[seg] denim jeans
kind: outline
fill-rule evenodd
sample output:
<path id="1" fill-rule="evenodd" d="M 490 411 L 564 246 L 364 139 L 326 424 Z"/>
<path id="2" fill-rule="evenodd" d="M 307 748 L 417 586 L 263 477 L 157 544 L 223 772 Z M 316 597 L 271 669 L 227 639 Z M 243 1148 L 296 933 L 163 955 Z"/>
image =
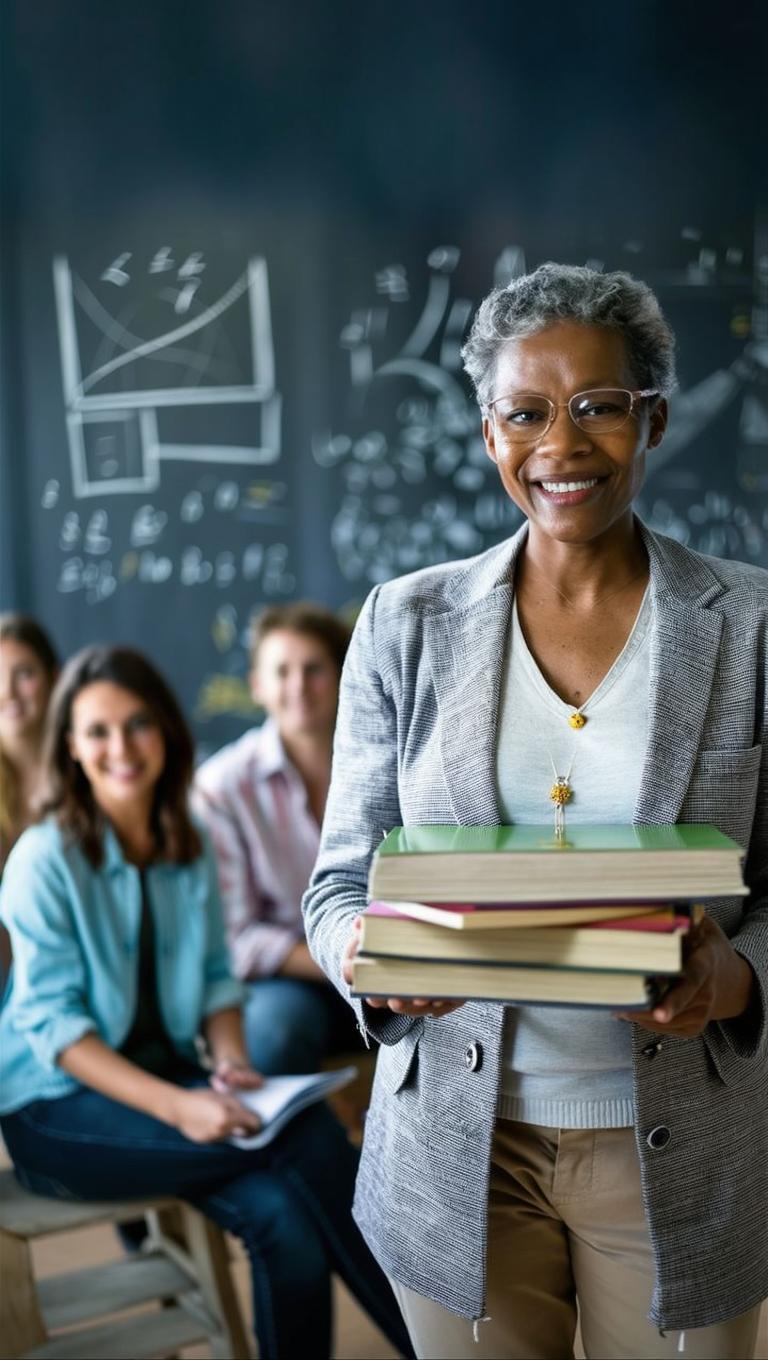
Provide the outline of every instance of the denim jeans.
<path id="1" fill-rule="evenodd" d="M 323 1060 L 331 1054 L 364 1047 L 356 1028 L 352 1010 L 331 984 L 290 977 L 269 977 L 250 983 L 244 1014 L 245 1038 L 250 1059 L 255 1069 L 269 1075 L 310 1073 L 318 1070 Z"/>
<path id="2" fill-rule="evenodd" d="M 256 1333 L 261 1360 L 331 1356 L 331 1273 L 336 1271 L 372 1319 L 403 1354 L 413 1355 L 391 1288 L 361 1237 L 350 1212 L 358 1155 L 326 1106 L 318 1104 L 298 1115 L 268 1147 L 248 1152 L 224 1142 L 197 1144 L 185 1138 L 178 1130 L 87 1088 L 60 1099 L 34 1102 L 0 1121 L 19 1180 L 30 1190 L 59 1197 L 89 1200 L 165 1195 L 182 1198 L 241 1239 L 250 1260 Z"/>

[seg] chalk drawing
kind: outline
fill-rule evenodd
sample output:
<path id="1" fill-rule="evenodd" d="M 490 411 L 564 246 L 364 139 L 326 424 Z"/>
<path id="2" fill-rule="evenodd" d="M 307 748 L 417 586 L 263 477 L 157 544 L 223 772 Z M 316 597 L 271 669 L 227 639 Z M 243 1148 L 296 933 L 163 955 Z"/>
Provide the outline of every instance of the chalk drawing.
<path id="1" fill-rule="evenodd" d="M 73 494 L 78 498 L 154 491 L 160 486 L 162 462 L 171 460 L 191 463 L 265 465 L 278 461 L 281 450 L 281 400 L 276 388 L 268 274 L 265 259 L 254 256 L 237 279 L 221 295 L 182 323 L 151 337 L 139 337 L 96 296 L 83 279 L 73 274 L 66 256 L 57 256 L 52 265 Z M 198 406 L 252 406 L 257 436 L 252 445 L 207 441 L 191 444 L 158 436 L 158 410 L 182 409 Z M 240 304 L 246 308 L 249 381 L 235 384 L 222 380 L 222 366 L 209 350 L 224 334 L 225 318 Z M 175 314 L 191 313 L 206 267 L 201 252 L 191 252 L 177 271 L 180 289 L 172 296 Z M 84 373 L 78 313 L 102 336 L 95 361 Z M 100 275 L 102 282 L 124 289 L 132 279 L 126 267 L 133 254 L 125 251 Z M 138 363 L 151 360 L 152 384 L 121 388 L 122 374 L 135 372 Z M 150 262 L 147 274 L 161 276 L 175 267 L 170 247 L 160 247 Z M 174 367 L 187 380 L 176 386 L 154 385 L 164 365 Z"/>
<path id="2" fill-rule="evenodd" d="M 481 437 L 479 412 L 461 372 L 461 348 L 474 305 L 453 290 L 460 258 L 458 247 L 439 247 L 428 256 L 426 286 L 402 264 L 386 266 L 374 275 L 374 289 L 388 307 L 372 309 L 356 306 L 341 336 L 341 347 L 349 353 L 349 415 L 342 428 L 314 431 L 310 450 L 315 463 L 342 482 L 330 542 L 344 577 L 369 584 L 431 563 L 482 550 L 515 529 L 523 517 L 501 489 Z M 752 276 L 744 271 L 745 249 L 740 243 L 708 240 L 702 227 L 686 226 L 680 231 L 684 245 L 674 269 L 647 264 L 643 270 L 664 301 L 666 288 L 711 295 L 717 306 L 730 288 L 735 306 L 729 336 L 744 341 L 739 357 L 674 393 L 666 436 L 648 464 L 652 490 L 640 509 L 652 525 L 701 550 L 768 562 L 768 326 L 768 220 L 756 223 Z M 702 487 L 696 461 L 686 461 L 687 451 L 721 418 L 727 421 L 737 448 L 723 477 L 736 483 L 732 496 Z M 502 248 L 492 269 L 493 283 L 502 288 L 534 266 L 519 243 Z M 599 271 L 625 265 L 602 251 L 586 263 Z M 618 251 L 635 257 L 649 254 L 641 239 L 627 239 Z M 407 316 L 419 295 L 425 300 L 409 328 Z"/>

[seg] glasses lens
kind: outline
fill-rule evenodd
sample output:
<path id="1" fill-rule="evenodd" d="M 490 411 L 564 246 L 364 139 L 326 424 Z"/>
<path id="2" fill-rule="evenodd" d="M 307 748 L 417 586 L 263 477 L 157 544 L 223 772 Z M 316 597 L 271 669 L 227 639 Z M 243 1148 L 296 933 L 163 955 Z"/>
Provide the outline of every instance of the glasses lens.
<path id="1" fill-rule="evenodd" d="M 591 433 L 606 432 L 620 428 L 629 417 L 632 407 L 632 394 L 628 391 L 616 389 L 600 389 L 577 394 L 569 401 L 569 408 L 572 419 L 582 429 Z"/>
<path id="2" fill-rule="evenodd" d="M 548 398 L 539 395 L 522 392 L 500 398 L 493 404 L 497 420 L 506 438 L 516 442 L 527 443 L 535 441 L 543 435 L 551 421 L 553 408 Z"/>

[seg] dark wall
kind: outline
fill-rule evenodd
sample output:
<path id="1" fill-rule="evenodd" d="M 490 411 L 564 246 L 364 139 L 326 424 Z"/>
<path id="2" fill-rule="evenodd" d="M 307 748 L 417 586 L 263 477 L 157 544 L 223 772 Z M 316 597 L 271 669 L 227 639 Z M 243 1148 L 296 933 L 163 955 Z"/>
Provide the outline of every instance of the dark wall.
<path id="1" fill-rule="evenodd" d="M 651 471 L 640 508 L 652 523 L 705 551 L 768 563 L 768 245 L 764 171 L 766 21 L 756 4 L 724 21 L 722 6 L 645 4 L 527 7 L 506 3 L 405 6 L 145 3 L 121 13 L 97 0 L 29 4 L 8 0 L 2 8 L 4 162 L 0 363 L 2 410 L 0 596 L 41 616 L 65 652 L 96 638 L 131 640 L 151 651 L 180 691 L 206 748 L 233 736 L 247 720 L 244 637 L 250 609 L 263 602 L 305 594 L 353 609 L 374 582 L 435 560 L 476 552 L 511 531 L 517 521 L 479 444 L 479 420 L 459 368 L 458 347 L 472 308 L 494 282 L 548 258 L 628 268 L 655 285 L 679 335 L 681 389 L 667 440 Z"/>

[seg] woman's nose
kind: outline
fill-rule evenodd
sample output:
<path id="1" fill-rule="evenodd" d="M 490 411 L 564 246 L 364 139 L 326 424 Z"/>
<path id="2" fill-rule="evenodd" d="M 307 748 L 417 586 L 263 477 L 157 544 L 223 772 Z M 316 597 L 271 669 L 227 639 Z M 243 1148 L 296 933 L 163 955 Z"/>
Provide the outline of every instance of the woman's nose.
<path id="1" fill-rule="evenodd" d="M 554 456 L 565 456 L 581 452 L 590 452 L 593 446 L 590 435 L 575 423 L 569 411 L 568 405 L 556 407 L 553 418 L 546 432 L 539 442 L 537 451 Z"/>
<path id="2" fill-rule="evenodd" d="M 125 755 L 130 743 L 129 736 L 122 727 L 115 727 L 110 731 L 109 740 L 109 753 L 112 758 L 117 758 Z"/>

